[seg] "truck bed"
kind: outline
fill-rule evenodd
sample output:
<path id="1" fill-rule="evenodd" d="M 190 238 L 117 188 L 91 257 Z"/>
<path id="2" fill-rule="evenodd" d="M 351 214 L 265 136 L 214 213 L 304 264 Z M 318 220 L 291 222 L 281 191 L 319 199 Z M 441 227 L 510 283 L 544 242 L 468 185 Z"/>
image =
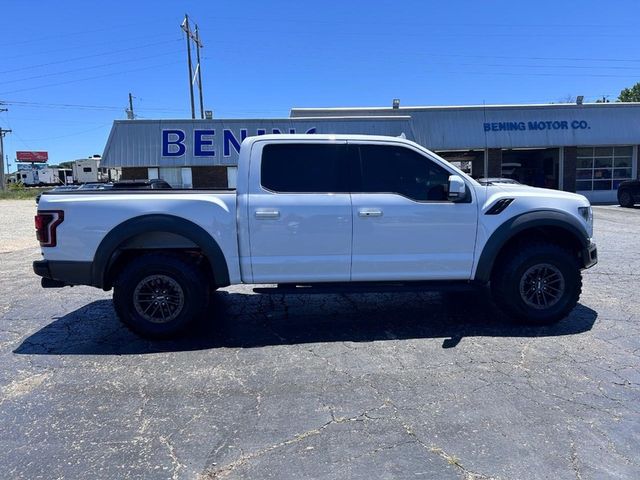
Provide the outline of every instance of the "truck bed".
<path id="1" fill-rule="evenodd" d="M 128 229 L 127 225 L 159 218 L 167 219 L 175 224 L 187 221 L 204 230 L 219 246 L 229 263 L 230 272 L 239 282 L 238 250 L 236 216 L 236 194 L 234 190 L 206 190 L 178 189 L 136 190 L 100 190 L 48 192 L 42 195 L 39 204 L 39 211 L 64 211 L 64 219 L 57 228 L 57 246 L 46 248 L 46 259 L 52 261 L 93 263 L 101 244 L 107 239 L 108 234 Z M 154 228 L 152 222 L 148 227 L 153 235 Z M 129 240 L 135 244 L 136 237 Z"/>

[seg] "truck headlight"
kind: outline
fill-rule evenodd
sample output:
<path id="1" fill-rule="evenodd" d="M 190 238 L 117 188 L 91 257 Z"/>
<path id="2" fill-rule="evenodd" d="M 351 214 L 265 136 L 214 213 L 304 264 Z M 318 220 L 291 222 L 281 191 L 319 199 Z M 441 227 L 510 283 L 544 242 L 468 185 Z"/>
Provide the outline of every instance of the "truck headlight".
<path id="1" fill-rule="evenodd" d="M 585 221 L 589 227 L 589 231 L 590 235 L 592 233 L 593 221 L 593 213 L 591 205 L 586 207 L 578 207 L 578 211 L 581 216 Z"/>

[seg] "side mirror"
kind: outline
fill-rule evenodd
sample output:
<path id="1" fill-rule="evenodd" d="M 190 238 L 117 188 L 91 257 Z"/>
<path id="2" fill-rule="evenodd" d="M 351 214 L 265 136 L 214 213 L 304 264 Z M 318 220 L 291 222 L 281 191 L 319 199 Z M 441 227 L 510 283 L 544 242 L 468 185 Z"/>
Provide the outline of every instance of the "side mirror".
<path id="1" fill-rule="evenodd" d="M 460 200 L 464 198 L 466 194 L 466 186 L 464 180 L 460 176 L 456 175 L 451 175 L 448 179 L 448 200 L 455 201 Z"/>

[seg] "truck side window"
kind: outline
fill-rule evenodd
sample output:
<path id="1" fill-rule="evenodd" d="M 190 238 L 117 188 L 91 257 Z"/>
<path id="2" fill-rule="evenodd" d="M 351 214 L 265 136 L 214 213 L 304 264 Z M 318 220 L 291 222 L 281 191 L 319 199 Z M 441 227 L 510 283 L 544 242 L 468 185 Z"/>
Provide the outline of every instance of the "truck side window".
<path id="1" fill-rule="evenodd" d="M 279 143 L 265 146 L 262 153 L 261 174 L 261 183 L 264 188 L 278 193 L 337 193 L 349 191 L 347 181 L 348 174 L 347 145 L 317 144 L 285 144 Z"/>
<path id="2" fill-rule="evenodd" d="M 361 167 L 361 192 L 396 193 L 418 201 L 447 201 L 447 194 L 449 173 L 444 169 L 426 157 L 408 148 L 385 145 L 360 145 Z"/>

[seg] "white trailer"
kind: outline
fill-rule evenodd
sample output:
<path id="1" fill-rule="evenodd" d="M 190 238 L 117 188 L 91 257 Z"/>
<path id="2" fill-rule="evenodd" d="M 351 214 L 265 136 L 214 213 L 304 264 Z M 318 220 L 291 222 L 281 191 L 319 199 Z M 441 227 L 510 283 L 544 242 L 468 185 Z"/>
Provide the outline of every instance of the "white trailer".
<path id="1" fill-rule="evenodd" d="M 77 183 L 92 183 L 101 181 L 101 177 L 99 171 L 100 161 L 100 157 L 94 157 L 90 158 L 76 160 L 73 164 L 73 177 Z"/>
<path id="2" fill-rule="evenodd" d="M 20 168 L 17 172 L 17 180 L 23 184 L 27 186 L 34 186 L 38 184 L 38 174 L 36 169 L 32 168 Z"/>
<path id="3" fill-rule="evenodd" d="M 42 184 L 54 184 L 58 183 L 57 169 L 48 167 L 47 167 L 37 170 L 37 183 Z"/>
<path id="4" fill-rule="evenodd" d="M 34 169 L 33 172 L 35 184 L 44 185 L 64 185 L 69 183 L 73 183 L 72 173 L 71 169 L 67 169 L 55 167 L 44 167 L 46 168 Z"/>

